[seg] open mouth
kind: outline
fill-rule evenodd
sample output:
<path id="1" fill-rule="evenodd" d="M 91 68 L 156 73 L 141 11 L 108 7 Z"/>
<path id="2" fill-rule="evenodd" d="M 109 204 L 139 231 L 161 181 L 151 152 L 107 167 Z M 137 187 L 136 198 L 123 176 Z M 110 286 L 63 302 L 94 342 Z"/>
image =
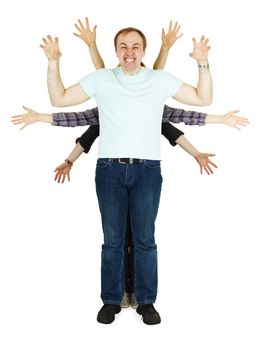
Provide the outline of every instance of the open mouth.
<path id="1" fill-rule="evenodd" d="M 135 58 L 125 58 L 124 61 L 128 63 L 133 63 L 135 60 Z"/>

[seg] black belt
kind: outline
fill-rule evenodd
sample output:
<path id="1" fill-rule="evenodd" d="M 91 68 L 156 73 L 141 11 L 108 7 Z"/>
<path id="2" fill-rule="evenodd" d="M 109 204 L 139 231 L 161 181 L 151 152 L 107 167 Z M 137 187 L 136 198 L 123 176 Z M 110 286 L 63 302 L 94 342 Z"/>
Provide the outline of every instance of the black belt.
<path id="1" fill-rule="evenodd" d="M 111 158 L 112 161 L 120 163 L 129 164 L 141 163 L 144 162 L 144 159 L 130 158 Z"/>

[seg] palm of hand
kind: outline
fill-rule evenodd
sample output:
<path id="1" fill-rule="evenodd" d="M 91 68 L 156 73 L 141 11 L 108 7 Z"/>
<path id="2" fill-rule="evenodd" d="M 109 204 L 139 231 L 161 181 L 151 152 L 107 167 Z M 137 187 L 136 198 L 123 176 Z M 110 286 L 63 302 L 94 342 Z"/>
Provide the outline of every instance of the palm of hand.
<path id="1" fill-rule="evenodd" d="M 76 36 L 80 38 L 89 46 L 96 41 L 96 30 L 97 26 L 96 25 L 94 26 L 92 32 L 89 25 L 88 17 L 86 17 L 85 20 L 85 24 L 83 24 L 81 20 L 78 20 L 78 23 L 75 23 L 74 25 L 77 30 L 79 33 L 80 34 L 74 33 L 72 33 Z"/>
<path id="2" fill-rule="evenodd" d="M 36 112 L 35 112 L 32 110 L 29 111 L 29 112 L 24 115 L 23 120 L 27 125 L 30 124 L 31 124 L 37 121 L 37 116 Z"/>
<path id="3" fill-rule="evenodd" d="M 176 36 L 178 35 L 174 32 L 172 32 L 167 34 L 163 33 L 162 38 L 162 46 L 169 48 L 172 46 L 179 37 Z"/>
<path id="4" fill-rule="evenodd" d="M 64 175 L 70 174 L 69 173 L 71 169 L 71 166 L 69 164 L 65 163 L 64 163 L 56 169 L 58 174 L 61 175 L 63 174 Z"/>
<path id="5" fill-rule="evenodd" d="M 209 40 L 202 36 L 199 42 L 197 42 L 195 38 L 192 39 L 194 47 L 193 48 L 193 52 L 189 55 L 193 58 L 199 61 L 207 61 L 208 59 L 208 53 L 211 47 L 209 46 L 207 46 Z"/>
<path id="6" fill-rule="evenodd" d="M 44 51 L 48 59 L 53 60 L 58 60 L 60 58 L 61 54 L 58 43 L 52 42 L 53 43 L 49 43 L 44 46 Z"/>
<path id="7" fill-rule="evenodd" d="M 213 174 L 212 166 L 216 168 L 217 168 L 216 164 L 213 163 L 209 158 L 209 156 L 214 156 L 214 154 L 210 153 L 199 153 L 195 158 L 200 166 L 201 173 L 202 175 L 203 169 L 208 175 Z"/>
<path id="8" fill-rule="evenodd" d="M 230 126 L 235 126 L 237 122 L 237 118 L 233 116 L 229 115 L 230 116 L 226 116 L 225 119 L 225 123 Z"/>
<path id="9" fill-rule="evenodd" d="M 197 158 L 196 158 L 199 164 L 203 167 L 204 167 L 209 164 L 210 160 L 209 161 L 208 155 L 204 154 L 199 155 Z"/>
<path id="10" fill-rule="evenodd" d="M 179 34 L 180 26 L 177 21 L 174 25 L 174 27 L 171 20 L 167 34 L 165 34 L 165 31 L 163 27 L 162 32 L 162 46 L 165 47 L 169 48 L 174 44 L 176 40 L 180 38 L 183 34 Z"/>
<path id="11" fill-rule="evenodd" d="M 81 31 L 80 35 L 77 35 L 88 45 L 92 44 L 96 40 L 96 36 L 92 31 L 85 29 Z"/>
<path id="12" fill-rule="evenodd" d="M 199 45 L 194 45 L 194 47 L 193 52 L 189 55 L 196 60 L 200 60 L 205 61 L 208 59 L 208 53 L 209 49 L 208 48 L 203 46 L 204 45 L 197 44 Z"/>
<path id="13" fill-rule="evenodd" d="M 56 174 L 54 179 L 59 183 L 64 183 L 67 176 L 68 180 L 69 181 L 70 181 L 70 177 L 69 175 L 71 168 L 71 166 L 65 162 L 65 163 L 62 164 L 55 169 Z"/>

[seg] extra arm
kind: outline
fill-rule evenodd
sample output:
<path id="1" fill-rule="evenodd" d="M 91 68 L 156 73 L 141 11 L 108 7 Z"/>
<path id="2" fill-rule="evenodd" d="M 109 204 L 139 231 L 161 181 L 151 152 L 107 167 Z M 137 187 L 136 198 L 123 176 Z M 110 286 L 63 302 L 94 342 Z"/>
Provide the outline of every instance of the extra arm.
<path id="1" fill-rule="evenodd" d="M 53 119 L 52 114 L 49 114 L 39 113 L 30 108 L 23 106 L 23 110 L 24 109 L 28 112 L 23 114 L 11 117 L 11 121 L 13 124 L 14 125 L 21 124 L 25 124 L 19 129 L 21 130 L 25 128 L 25 127 L 34 123 L 39 122 L 52 123 Z"/>
<path id="2" fill-rule="evenodd" d="M 99 125 L 94 125 L 92 126 L 91 126 L 85 131 L 83 135 L 76 139 L 76 145 L 73 150 L 67 158 L 66 161 L 59 166 L 55 169 L 56 174 L 55 177 L 55 181 L 63 183 L 67 177 L 68 181 L 70 181 L 70 172 L 73 164 L 80 156 L 83 152 L 88 153 L 92 145 L 96 139 L 99 135 Z"/>
<path id="3" fill-rule="evenodd" d="M 58 166 L 55 170 L 56 174 L 55 175 L 55 181 L 63 183 L 67 177 L 68 181 L 70 181 L 70 172 L 73 165 L 76 160 L 80 157 L 83 152 L 88 153 L 92 145 L 96 139 L 99 135 L 99 125 L 93 125 L 88 128 L 81 137 L 77 138 L 76 141 L 76 145 L 65 161 L 65 162 Z"/>
<path id="4" fill-rule="evenodd" d="M 73 127 L 77 126 L 94 125 L 99 125 L 99 118 L 98 111 L 97 107 L 92 109 L 81 112 L 63 112 L 50 114 L 40 113 L 33 110 L 27 107 L 23 106 L 27 113 L 19 115 L 13 116 L 10 121 L 15 125 L 20 124 L 24 124 L 20 130 L 21 130 L 27 126 L 32 124 L 36 122 L 43 122 L 50 123 L 54 126 Z"/>
<path id="5" fill-rule="evenodd" d="M 249 122 L 247 118 L 236 115 L 239 111 L 239 110 L 230 111 L 223 115 L 212 115 L 200 112 L 192 111 L 188 111 L 181 109 L 170 107 L 165 104 L 163 114 L 163 122 L 181 123 L 182 122 L 188 125 L 197 125 L 202 126 L 206 124 L 211 124 L 215 123 L 222 124 L 233 127 L 240 130 L 239 126 L 245 126 L 249 124 Z"/>
<path id="6" fill-rule="evenodd" d="M 54 180 L 58 182 L 59 183 L 64 183 L 64 182 L 67 176 L 68 181 L 70 181 L 70 172 L 74 162 L 79 158 L 84 151 L 84 148 L 79 144 L 81 143 L 77 143 L 76 145 L 65 161 L 65 162 L 58 166 L 54 171 L 55 172 L 56 172 Z"/>
<path id="7" fill-rule="evenodd" d="M 83 40 L 88 47 L 91 59 L 94 65 L 96 70 L 101 69 L 106 67 L 97 47 L 96 40 L 96 31 L 97 27 L 96 25 L 94 26 L 92 32 L 89 25 L 88 17 L 86 17 L 85 20 L 85 25 L 80 21 L 82 20 L 78 20 L 78 24 L 74 24 L 79 33 L 72 33 L 76 36 Z"/>
<path id="8" fill-rule="evenodd" d="M 215 164 L 208 158 L 216 155 L 209 153 L 202 153 L 197 150 L 185 137 L 184 135 L 181 135 L 175 142 L 189 154 L 195 158 L 200 167 L 200 173 L 202 174 L 204 170 L 208 175 L 213 174 L 213 170 L 212 170 L 211 166 L 217 168 L 216 164 Z"/>
<path id="9" fill-rule="evenodd" d="M 205 119 L 205 124 L 210 124 L 214 123 L 223 124 L 233 127 L 239 130 L 240 130 L 240 126 L 246 126 L 249 124 L 249 120 L 247 118 L 238 116 L 235 114 L 239 112 L 239 110 L 235 110 L 229 112 L 224 115 L 207 115 Z"/>
<path id="10" fill-rule="evenodd" d="M 92 125 L 78 138 L 76 139 L 76 143 L 78 143 L 78 141 L 83 148 L 84 148 L 84 152 L 87 153 L 88 153 L 92 145 L 96 139 L 99 135 L 99 125 Z"/>
<path id="11" fill-rule="evenodd" d="M 98 109 L 96 106 L 95 108 L 81 112 L 66 112 L 54 113 L 52 114 L 53 120 L 52 125 L 57 126 L 69 127 L 73 127 L 91 125 L 99 125 L 99 116 Z"/>
<path id="12" fill-rule="evenodd" d="M 210 161 L 209 157 L 215 155 L 208 153 L 202 153 L 197 150 L 185 137 L 183 132 L 175 127 L 171 124 L 167 122 L 163 122 L 162 125 L 162 133 L 169 141 L 172 146 L 174 146 L 177 144 L 196 160 L 200 167 L 200 172 L 202 175 L 203 171 L 203 170 L 209 175 L 213 173 L 211 166 L 217 168 L 217 167 L 214 163 Z"/>
<path id="13" fill-rule="evenodd" d="M 163 117 L 162 121 L 165 122 L 180 123 L 184 123 L 187 125 L 197 125 L 201 126 L 205 124 L 205 122 L 207 114 L 205 113 L 198 112 L 194 111 L 187 111 L 183 109 L 170 107 L 166 105 L 164 107 L 163 113 Z"/>
<path id="14" fill-rule="evenodd" d="M 177 40 L 184 34 L 179 34 L 180 26 L 177 21 L 174 26 L 172 26 L 172 22 L 171 20 L 168 31 L 166 34 L 164 28 L 162 28 L 162 36 L 161 34 L 162 44 L 159 53 L 154 63 L 153 68 L 154 69 L 164 69 L 168 56 L 170 48 L 172 47 L 176 40 Z"/>
<path id="15" fill-rule="evenodd" d="M 167 139 L 172 146 L 175 146 L 176 144 L 176 140 L 181 136 L 185 134 L 180 130 L 168 122 L 162 122 L 162 126 L 161 131 L 162 135 Z"/>

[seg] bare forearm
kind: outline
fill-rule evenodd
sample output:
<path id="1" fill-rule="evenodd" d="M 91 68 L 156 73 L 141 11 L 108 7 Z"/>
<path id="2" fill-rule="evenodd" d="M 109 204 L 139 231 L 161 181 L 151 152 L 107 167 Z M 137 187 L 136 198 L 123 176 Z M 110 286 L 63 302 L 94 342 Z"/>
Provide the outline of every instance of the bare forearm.
<path id="1" fill-rule="evenodd" d="M 58 106 L 64 95 L 65 91 L 65 89 L 61 79 L 59 68 L 59 60 L 49 60 L 48 62 L 47 83 L 50 100 L 52 105 L 57 106 Z"/>
<path id="2" fill-rule="evenodd" d="M 105 65 L 103 60 L 101 56 L 97 47 L 96 42 L 93 42 L 88 46 L 90 55 L 93 63 L 95 67 L 96 70 L 100 69 L 105 68 Z"/>
<path id="3" fill-rule="evenodd" d="M 52 123 L 53 122 L 53 118 L 52 114 L 37 113 L 37 121 L 42 122 L 48 123 Z"/>
<path id="4" fill-rule="evenodd" d="M 169 50 L 170 49 L 162 46 L 161 47 L 158 56 L 155 61 L 153 67 L 154 70 L 160 69 L 164 69 L 168 56 Z"/>
<path id="5" fill-rule="evenodd" d="M 208 62 L 203 62 L 198 61 L 199 78 L 198 80 L 197 89 L 197 93 L 198 97 L 202 100 L 204 105 L 208 105 L 212 103 L 213 89 L 212 79 L 211 74 L 209 67 Z"/>
<path id="6" fill-rule="evenodd" d="M 210 115 L 208 114 L 205 119 L 205 124 L 216 123 L 224 123 L 225 118 L 224 115 Z"/>
<path id="7" fill-rule="evenodd" d="M 199 155 L 197 154 L 201 153 L 188 141 L 184 135 L 181 135 L 175 142 L 181 147 L 188 153 L 192 156 L 195 157 Z"/>
<path id="8" fill-rule="evenodd" d="M 74 163 L 81 155 L 84 151 L 84 149 L 80 144 L 79 142 L 78 142 L 72 151 L 67 158 L 70 162 Z"/>

